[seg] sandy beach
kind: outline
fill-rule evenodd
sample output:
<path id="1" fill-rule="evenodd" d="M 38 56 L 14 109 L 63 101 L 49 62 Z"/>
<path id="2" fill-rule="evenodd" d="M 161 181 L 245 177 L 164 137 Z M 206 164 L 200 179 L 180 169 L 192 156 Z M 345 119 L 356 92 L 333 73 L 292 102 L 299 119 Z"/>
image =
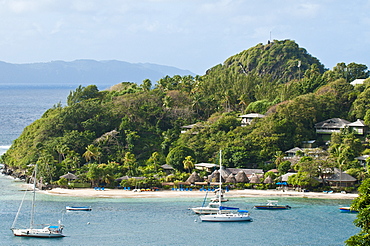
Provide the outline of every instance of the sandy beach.
<path id="1" fill-rule="evenodd" d="M 41 191 L 40 192 L 51 195 L 78 197 L 87 197 L 110 198 L 180 198 L 189 197 L 202 198 L 206 195 L 204 191 L 149 191 L 137 192 L 118 189 L 105 189 L 104 191 L 91 189 L 68 189 L 56 188 L 51 190 Z M 349 193 L 345 194 L 339 193 L 330 193 L 308 192 L 287 191 L 275 190 L 260 190 L 247 189 L 243 190 L 232 190 L 225 193 L 226 197 L 292 197 L 313 198 L 332 199 L 354 199 L 359 195 Z M 211 196 L 214 194 L 210 193 L 208 194 Z"/>

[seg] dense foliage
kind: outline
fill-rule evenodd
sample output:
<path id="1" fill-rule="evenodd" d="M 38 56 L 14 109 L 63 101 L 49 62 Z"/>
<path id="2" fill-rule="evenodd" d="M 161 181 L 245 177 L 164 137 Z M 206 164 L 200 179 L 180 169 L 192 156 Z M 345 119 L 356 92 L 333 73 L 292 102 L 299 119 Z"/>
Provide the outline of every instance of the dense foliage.
<path id="1" fill-rule="evenodd" d="M 146 176 L 153 185 L 158 178 L 165 180 L 161 165 L 168 163 L 178 172 L 168 179 L 183 181 L 197 162 L 216 162 L 219 149 L 223 148 L 223 164 L 228 167 L 269 169 L 275 167 L 285 173 L 289 168 L 289 164 L 279 162 L 285 150 L 301 145 L 302 141 L 316 139 L 314 124 L 323 120 L 336 117 L 353 121 L 360 117 L 370 124 L 370 109 L 367 105 L 370 98 L 368 83 L 354 87 L 349 82 L 355 78 L 366 78 L 370 75 L 365 65 L 353 63 L 348 64 L 340 63 L 331 70 L 325 69 L 318 59 L 313 57 L 291 40 L 275 41 L 265 45 L 259 44 L 228 59 L 223 63 L 209 69 L 204 76 L 167 76 L 161 79 L 153 86 L 151 80 L 144 80 L 141 86 L 126 81 L 107 90 L 99 92 L 96 86 L 79 87 L 68 96 L 66 107 L 58 104 L 44 113 L 42 117 L 27 127 L 2 158 L 3 162 L 13 169 L 25 170 L 31 164 L 39 163 L 42 176 L 46 182 L 56 181 L 62 175 L 70 171 L 76 172 L 82 180 L 97 184 L 113 184 L 115 179 L 122 176 Z M 351 139 L 350 133 L 344 133 L 332 144 L 330 157 L 325 165 L 331 167 L 333 162 L 344 168 L 358 170 L 352 159 L 368 147 Z M 305 160 L 304 164 L 296 167 L 301 177 L 293 182 L 311 184 L 312 175 L 321 175 L 317 168 L 321 164 L 315 160 Z M 241 127 L 239 115 L 251 112 L 264 113 L 266 117 L 256 120 L 250 125 Z M 197 123 L 194 127 L 185 133 L 180 133 L 183 126 Z M 356 151 L 343 153 L 347 146 L 356 147 Z M 312 166 L 312 170 L 303 167 L 307 165 Z"/>
<path id="2" fill-rule="evenodd" d="M 354 222 L 356 226 L 361 228 L 361 231 L 357 234 L 351 237 L 346 241 L 346 245 L 355 246 L 364 246 L 369 245 L 370 241 L 370 179 L 368 179 L 363 182 L 359 188 L 359 195 L 353 202 L 351 206 L 352 209 L 359 211 L 357 218 Z"/>

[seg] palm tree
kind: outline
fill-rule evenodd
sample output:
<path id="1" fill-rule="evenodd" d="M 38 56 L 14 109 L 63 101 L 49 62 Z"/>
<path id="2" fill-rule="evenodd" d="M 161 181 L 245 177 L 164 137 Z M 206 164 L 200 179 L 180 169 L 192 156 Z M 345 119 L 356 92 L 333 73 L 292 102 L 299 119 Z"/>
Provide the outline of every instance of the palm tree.
<path id="1" fill-rule="evenodd" d="M 102 154 L 100 151 L 100 148 L 95 146 L 91 144 L 86 147 L 86 151 L 83 155 L 84 158 L 85 156 L 86 161 L 89 162 L 93 159 L 98 160 L 100 164 L 100 158 Z"/>
<path id="2" fill-rule="evenodd" d="M 190 156 L 188 156 L 184 158 L 186 159 L 183 161 L 184 169 L 187 169 L 189 172 L 189 174 L 194 167 L 194 165 L 193 158 Z"/>
<path id="3" fill-rule="evenodd" d="M 275 163 L 277 169 L 281 163 L 282 163 L 284 159 L 285 153 L 281 151 L 276 151 L 274 158 L 275 156 Z"/>
<path id="4" fill-rule="evenodd" d="M 126 152 L 124 157 L 123 162 L 124 167 L 128 169 L 127 174 L 129 176 L 133 176 L 137 173 L 136 166 L 136 159 L 134 154 L 130 152 Z"/>
<path id="5" fill-rule="evenodd" d="M 63 144 L 64 145 L 58 145 L 54 147 L 56 148 L 54 148 L 57 152 L 59 155 L 59 163 L 60 163 L 65 159 L 65 155 L 68 151 L 69 150 L 68 146 Z"/>

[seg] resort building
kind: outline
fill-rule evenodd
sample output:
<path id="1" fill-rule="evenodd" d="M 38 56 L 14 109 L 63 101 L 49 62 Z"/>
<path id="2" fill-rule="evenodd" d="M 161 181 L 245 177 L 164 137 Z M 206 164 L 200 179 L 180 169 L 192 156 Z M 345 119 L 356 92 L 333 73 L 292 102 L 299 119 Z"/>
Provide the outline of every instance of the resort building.
<path id="1" fill-rule="evenodd" d="M 354 187 L 355 183 L 357 180 L 357 179 L 346 173 L 337 168 L 335 168 L 334 167 L 333 172 L 328 172 L 328 173 L 327 177 L 324 177 L 325 181 L 326 182 L 332 187 Z M 316 179 L 321 183 L 323 182 L 323 180 L 319 178 Z"/>
<path id="2" fill-rule="evenodd" d="M 171 174 L 175 171 L 173 167 L 171 165 L 165 164 L 161 166 L 161 167 L 167 175 Z"/>
<path id="3" fill-rule="evenodd" d="M 329 141 L 331 137 L 331 134 L 335 132 L 339 132 L 343 129 L 347 128 L 354 131 L 356 135 L 360 136 L 364 136 L 367 134 L 368 128 L 362 120 L 358 119 L 357 121 L 353 122 L 352 123 L 346 120 L 338 118 L 333 118 L 315 124 L 316 133 L 317 133 L 319 139 L 325 142 Z"/>
<path id="4" fill-rule="evenodd" d="M 180 127 L 182 128 L 181 133 L 185 133 L 192 129 L 194 129 L 198 127 L 201 127 L 199 123 L 196 123 L 194 124 L 182 126 Z M 196 134 L 200 133 L 195 131 L 193 132 L 192 133 L 192 134 Z"/>
<path id="5" fill-rule="evenodd" d="M 365 80 L 366 79 L 356 79 L 351 82 L 349 83 L 354 86 L 359 84 L 363 84 Z"/>
<path id="6" fill-rule="evenodd" d="M 361 165 L 367 169 L 367 160 L 369 159 L 370 155 L 362 155 L 364 156 L 355 157 L 356 161 L 357 159 L 360 164 Z"/>
<path id="7" fill-rule="evenodd" d="M 206 170 L 207 172 L 211 172 L 215 170 L 217 168 L 218 168 L 219 165 L 211 163 L 198 163 L 194 165 L 196 169 L 201 170 Z"/>
<path id="8" fill-rule="evenodd" d="M 239 116 L 241 119 L 241 126 L 243 126 L 250 125 L 254 119 L 258 118 L 262 118 L 266 116 L 265 115 L 256 113 L 252 113 L 248 114 Z"/>
<path id="9" fill-rule="evenodd" d="M 316 158 L 326 155 L 326 151 L 325 151 L 320 148 L 302 148 L 296 147 L 284 152 L 286 153 L 286 155 L 285 159 L 289 159 L 297 157 L 308 156 L 310 156 Z"/>

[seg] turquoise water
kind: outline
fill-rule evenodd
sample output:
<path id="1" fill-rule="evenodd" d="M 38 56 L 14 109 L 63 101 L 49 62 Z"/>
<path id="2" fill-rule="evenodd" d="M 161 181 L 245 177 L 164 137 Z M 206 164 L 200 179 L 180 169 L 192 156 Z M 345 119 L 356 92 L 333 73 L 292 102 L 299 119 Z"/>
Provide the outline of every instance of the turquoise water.
<path id="1" fill-rule="evenodd" d="M 333 200 L 298 198 L 279 198 L 280 204 L 288 204 L 292 206 L 291 210 L 270 211 L 252 209 L 253 205 L 265 203 L 268 198 L 233 198 L 227 204 L 250 210 L 254 222 L 220 223 L 199 222 L 198 216 L 187 209 L 192 206 L 199 206 L 202 202 L 203 198 L 172 198 L 162 199 L 158 198 L 138 199 L 80 198 L 54 196 L 42 194 L 37 194 L 36 223 L 54 223 L 63 218 L 64 232 L 66 237 L 58 239 L 43 239 L 14 237 L 9 229 L 12 224 L 20 202 L 24 193 L 21 189 L 20 182 L 16 182 L 7 177 L 0 176 L 0 184 L 2 188 L 0 192 L 0 212 L 1 216 L 0 229 L 0 245 L 343 245 L 344 240 L 359 231 L 352 223 L 356 214 L 339 213 L 339 207 L 351 204 L 349 200 Z M 65 205 L 86 206 L 92 206 L 93 210 L 89 212 L 64 212 Z M 29 216 L 27 208 L 30 204 L 29 196 L 18 220 L 20 224 L 27 225 Z"/>

